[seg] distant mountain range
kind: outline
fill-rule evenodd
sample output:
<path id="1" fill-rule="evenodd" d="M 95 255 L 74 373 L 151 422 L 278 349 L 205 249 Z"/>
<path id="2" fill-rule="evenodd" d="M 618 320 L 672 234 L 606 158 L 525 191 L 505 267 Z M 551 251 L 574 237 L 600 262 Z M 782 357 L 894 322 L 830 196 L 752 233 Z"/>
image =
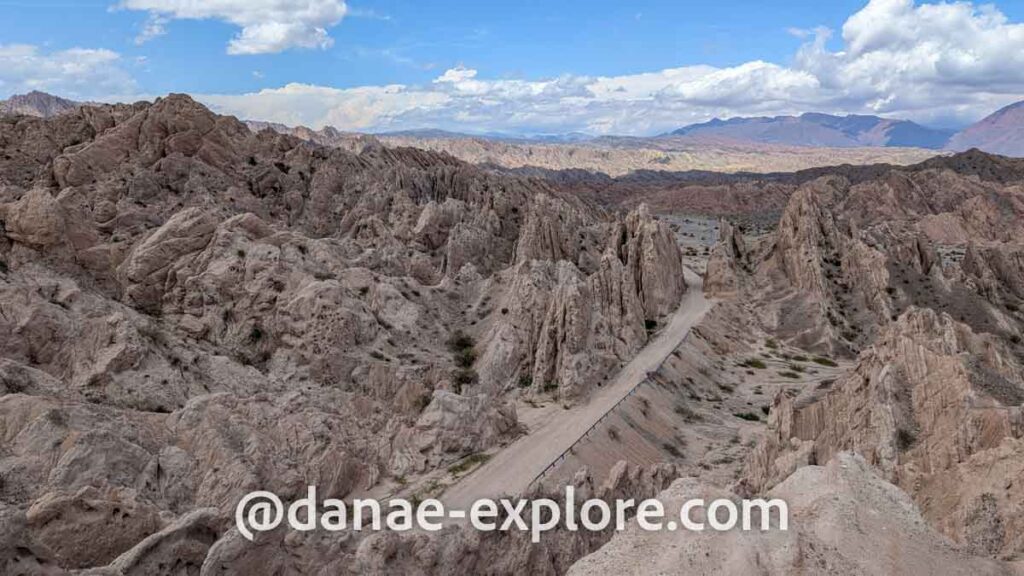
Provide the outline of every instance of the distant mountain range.
<path id="1" fill-rule="evenodd" d="M 798 116 L 754 117 L 740 117 L 723 120 L 717 118 L 708 122 L 686 126 L 670 133 L 676 136 L 727 138 L 740 141 L 797 146 L 832 147 L 860 147 L 864 146 L 911 147 L 931 149 L 943 149 L 955 131 L 929 128 L 906 120 L 894 120 L 873 116 L 859 115 L 839 116 L 817 113 L 806 113 Z"/>
<path id="2" fill-rule="evenodd" d="M 26 94 L 12 96 L 6 100 L 0 100 L 0 115 L 19 114 L 40 117 L 51 117 L 78 108 L 82 103 L 69 100 L 40 91 L 33 91 Z"/>
<path id="3" fill-rule="evenodd" d="M 418 141 L 469 140 L 546 144 L 570 144 L 659 148 L 658 141 L 678 139 L 697 147 L 702 142 L 719 145 L 726 143 L 826 148 L 891 147 L 960 151 L 976 148 L 991 153 L 1024 158 L 1024 100 L 1004 108 L 959 132 L 923 126 L 914 122 L 868 115 L 841 116 L 818 113 L 807 113 L 795 116 L 717 118 L 707 122 L 689 125 L 658 137 L 642 138 L 595 137 L 580 133 L 522 136 L 503 133 L 467 134 L 435 129 L 408 130 L 377 134 L 381 138 L 413 145 Z M 38 91 L 0 100 L 0 115 L 17 114 L 41 117 L 51 117 L 74 109 L 84 104 Z M 271 122 L 247 121 L 252 129 L 270 128 L 329 145 L 361 141 L 360 134 L 340 131 L 330 127 L 317 131 L 302 127 L 289 127 Z"/>

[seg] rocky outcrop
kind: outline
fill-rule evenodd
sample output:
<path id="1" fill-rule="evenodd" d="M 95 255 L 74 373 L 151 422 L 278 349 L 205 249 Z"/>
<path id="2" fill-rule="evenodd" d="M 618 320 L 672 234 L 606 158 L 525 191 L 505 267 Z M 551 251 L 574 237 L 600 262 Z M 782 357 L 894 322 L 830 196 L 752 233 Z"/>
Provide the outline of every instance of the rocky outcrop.
<path id="1" fill-rule="evenodd" d="M 615 232 L 618 238 L 617 250 L 620 259 L 629 271 L 636 286 L 636 292 L 640 298 L 646 320 L 655 320 L 672 313 L 678 308 L 680 299 L 686 288 L 680 251 L 674 236 L 668 228 L 653 218 L 646 205 L 641 205 L 635 210 L 630 212 Z"/>
<path id="2" fill-rule="evenodd" d="M 935 574 L 1008 576 L 1019 573 L 1019 567 L 975 556 L 939 535 L 923 521 L 910 498 L 900 489 L 882 480 L 860 456 L 841 452 L 824 465 L 803 467 L 764 496 L 786 501 L 789 513 L 788 530 L 779 530 L 775 512 L 771 530 L 755 530 L 703 531 L 644 531 L 634 524 L 615 536 L 610 543 L 574 564 L 568 572 L 570 576 L 609 574 L 763 574 L 771 576 L 795 574 L 924 575 Z M 703 498 L 707 503 L 717 498 L 737 499 L 736 495 L 689 477 L 675 481 L 659 498 L 667 510 L 679 510 L 688 499 Z M 706 521 L 699 510 L 694 510 L 693 521 Z M 880 550 L 879 539 L 886 541 Z"/>
<path id="3" fill-rule="evenodd" d="M 777 484 L 801 466 L 827 461 L 839 451 L 854 450 L 882 472 L 883 476 L 904 489 L 920 506 L 923 516 L 937 529 L 977 554 L 1012 557 L 1024 551 L 1024 526 L 1019 519 L 1024 497 L 1015 482 L 1024 474 L 1024 423 L 1020 408 L 1024 397 L 1024 372 L 1015 354 L 991 335 L 976 335 L 968 327 L 932 310 L 911 309 L 885 330 L 878 340 L 860 355 L 856 368 L 818 396 L 797 402 L 783 394 L 776 398 L 769 420 L 769 432 L 750 460 L 744 485 L 755 493 Z"/>
<path id="4" fill-rule="evenodd" d="M 511 286 L 498 305 L 506 317 L 486 335 L 479 365 L 486 380 L 497 380 L 506 385 L 519 384 L 537 391 L 557 390 L 564 399 L 580 398 L 635 354 L 648 338 L 645 322 L 663 318 L 677 309 L 686 287 L 682 272 L 681 254 L 668 229 L 641 207 L 612 231 L 613 244 L 596 256 L 599 245 L 594 238 L 577 239 L 561 230 L 567 219 L 544 210 L 532 213 L 516 247 L 519 264 L 512 270 Z M 564 260 L 555 263 L 535 257 L 552 253 L 578 260 L 578 267 Z"/>
<path id="5" fill-rule="evenodd" d="M 234 118 L 218 116 L 185 96 L 172 95 L 150 104 L 81 107 L 50 119 L 0 118 L 0 437 L 1 536 L 16 550 L 0 561 L 109 574 L 194 573 L 212 550 L 230 550 L 232 539 L 222 533 L 238 498 L 254 489 L 273 490 L 286 499 L 315 483 L 326 497 L 389 492 L 426 474 L 440 474 L 468 455 L 490 451 L 515 439 L 522 429 L 508 397 L 524 374 L 536 374 L 536 394 L 550 381 L 568 399 L 585 397 L 592 386 L 618 369 L 648 339 L 644 323 L 672 312 L 683 291 L 678 251 L 664 227 L 643 210 L 620 220 L 535 180 L 488 173 L 442 154 L 368 144 L 355 150 L 321 148 L 271 131 L 253 133 Z M 457 354 L 447 343 L 460 334 Z"/>
<path id="6" fill-rule="evenodd" d="M 742 229 L 733 225 L 728 220 L 722 219 L 720 223 L 719 241 L 715 245 L 707 262 L 704 281 L 704 290 L 708 295 L 717 296 L 727 296 L 735 294 L 741 287 L 744 279 L 751 271 L 750 257 Z"/>
<path id="7" fill-rule="evenodd" d="M 946 311 L 978 331 L 1012 337 L 1024 330 L 1014 312 L 1018 305 L 1019 276 L 1015 262 L 1024 206 L 1009 183 L 1021 181 L 1015 165 L 1005 166 L 968 154 L 906 169 L 891 168 L 876 174 L 826 175 L 801 185 L 793 194 L 773 234 L 757 238 L 745 238 L 738 242 L 734 232 L 722 234 L 709 264 L 709 288 L 727 293 L 740 290 L 739 297 L 759 303 L 764 326 L 781 338 L 803 348 L 852 356 L 875 339 L 881 327 L 912 306 Z"/>
<path id="8" fill-rule="evenodd" d="M 60 205 L 47 189 L 41 188 L 33 188 L 12 204 L 4 205 L 0 217 L 4 219 L 7 236 L 12 240 L 39 247 L 51 246 L 61 241 L 64 228 L 64 218 Z"/>

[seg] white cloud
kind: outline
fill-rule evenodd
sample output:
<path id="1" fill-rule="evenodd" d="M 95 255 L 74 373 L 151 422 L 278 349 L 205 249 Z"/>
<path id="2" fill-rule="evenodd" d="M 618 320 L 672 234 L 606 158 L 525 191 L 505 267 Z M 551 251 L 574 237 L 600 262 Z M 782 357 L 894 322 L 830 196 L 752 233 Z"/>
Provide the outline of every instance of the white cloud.
<path id="1" fill-rule="evenodd" d="M 460 66 L 447 70 L 428 85 L 339 89 L 295 84 L 245 95 L 200 97 L 224 111 L 247 117 L 346 129 L 377 130 L 435 127 L 457 130 L 542 132 L 584 130 L 599 133 L 646 134 L 717 116 L 790 114 L 808 111 L 879 114 L 941 124 L 970 122 L 1008 103 L 1024 98 L 1024 25 L 1011 22 L 993 6 L 967 3 L 917 4 L 912 0 L 872 0 L 843 24 L 838 49 L 829 49 L 833 32 L 825 28 L 788 31 L 806 40 L 788 65 L 753 60 L 733 67 L 691 66 L 616 77 L 565 76 L 540 80 L 486 79 L 474 69 Z"/>
<path id="2" fill-rule="evenodd" d="M 242 29 L 229 43 L 227 50 L 229 54 L 252 54 L 275 53 L 292 48 L 325 49 L 333 45 L 333 40 L 328 34 L 327 29 L 338 24 L 348 12 L 345 0 L 122 0 L 118 7 L 123 9 L 148 11 L 151 19 L 209 19 L 225 21 Z M 164 31 L 161 23 L 156 29 L 160 35 Z"/>
<path id="3" fill-rule="evenodd" d="M 141 45 L 166 34 L 166 25 L 168 21 L 165 17 L 158 14 L 151 14 L 144 23 L 140 32 L 134 39 L 135 45 Z"/>
<path id="4" fill-rule="evenodd" d="M 43 53 L 38 46 L 23 44 L 0 45 L 0 92 L 7 94 L 21 93 L 36 90 L 51 92 L 68 98 L 81 99 L 103 98 L 110 95 L 134 93 L 135 83 L 123 67 L 120 55 L 110 50 L 77 48 Z"/>

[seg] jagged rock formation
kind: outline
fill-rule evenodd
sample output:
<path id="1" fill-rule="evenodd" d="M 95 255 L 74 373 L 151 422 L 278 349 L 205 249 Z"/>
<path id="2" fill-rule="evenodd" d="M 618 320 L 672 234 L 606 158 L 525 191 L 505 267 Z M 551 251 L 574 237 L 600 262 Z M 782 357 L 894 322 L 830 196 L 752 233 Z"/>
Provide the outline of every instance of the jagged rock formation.
<path id="1" fill-rule="evenodd" d="M 567 403 L 626 361 L 648 339 L 644 323 L 673 311 L 683 292 L 680 254 L 669 233 L 642 208 L 622 221 L 534 180 L 488 173 L 441 154 L 369 144 L 358 152 L 323 148 L 268 130 L 254 134 L 234 118 L 218 116 L 184 96 L 173 95 L 150 104 L 81 107 L 47 120 L 22 116 L 0 118 L 0 426 L 0 499 L 2 503 L 0 572 L 35 565 L 26 572 L 107 566 L 105 573 L 174 573 L 169 560 L 179 553 L 188 566 L 199 566 L 239 496 L 258 487 L 290 497 L 312 482 L 330 497 L 387 489 L 398 478 L 428 472 L 513 439 L 521 428 L 503 392 L 519 387 L 521 374 L 535 374 L 531 393 L 560 394 Z M 466 333 L 469 343 L 455 358 L 446 343 L 454 333 Z"/>
<path id="2" fill-rule="evenodd" d="M 974 151 L 905 169 L 891 169 L 869 176 L 827 175 L 803 185 L 793 194 L 774 234 L 738 240 L 727 233 L 714 251 L 709 268 L 711 286 L 757 305 L 761 323 L 774 335 L 798 346 L 857 358 L 854 369 L 814 390 L 794 390 L 778 395 L 771 410 L 767 436 L 750 458 L 741 487 L 746 493 L 766 490 L 808 465 L 824 462 L 840 451 L 854 450 L 912 497 L 931 526 L 978 555 L 1016 559 L 1024 549 L 1019 511 L 1024 497 L 1015 486 L 1023 471 L 1021 404 L 1024 400 L 1021 339 L 1024 319 L 1020 314 L 1021 276 L 1017 262 L 1024 204 L 1021 200 L 1021 162 Z"/>
<path id="3" fill-rule="evenodd" d="M 776 399 L 769 422 L 769 432 L 750 460 L 746 478 L 749 488 L 758 492 L 786 478 L 798 466 L 826 461 L 839 451 L 855 450 L 914 498 L 928 522 L 976 554 L 1015 557 L 1024 552 L 1024 493 L 1017 484 L 1024 473 L 1024 418 L 1020 407 L 1024 399 L 1024 371 L 1017 353 L 991 335 L 978 335 L 945 314 L 914 308 L 901 315 L 860 357 L 856 368 L 818 396 L 796 402 L 783 394 Z"/>
<path id="4" fill-rule="evenodd" d="M 769 492 L 768 497 L 786 500 L 790 511 L 789 530 L 758 531 L 742 531 L 737 529 L 723 532 L 708 529 L 702 532 L 674 531 L 645 532 L 633 525 L 601 549 L 577 562 L 567 573 L 571 576 L 610 574 L 642 575 L 647 574 L 762 574 L 772 576 L 800 574 L 887 576 L 892 574 L 925 576 L 930 574 L 1011 576 L 1020 573 L 1019 567 L 973 556 L 927 527 L 906 494 L 878 477 L 862 457 L 842 452 L 822 466 L 805 466 Z M 738 498 L 732 493 L 689 478 L 680 479 L 658 497 L 668 510 L 679 510 L 683 502 L 692 498 L 704 498 L 707 503 L 717 498 Z M 694 521 L 704 521 L 700 511 L 694 510 Z"/>
<path id="5" fill-rule="evenodd" d="M 705 292 L 712 295 L 721 296 L 734 294 L 741 288 L 744 277 L 751 272 L 751 264 L 748 251 L 742 230 L 723 219 L 720 223 L 719 241 L 711 255 L 706 266 L 704 285 Z"/>
<path id="6" fill-rule="evenodd" d="M 741 246 L 733 239 L 720 243 L 712 254 L 712 276 L 724 275 L 725 288 L 740 283 L 749 286 L 745 296 L 764 303 L 763 321 L 782 337 L 800 346 L 840 354 L 853 354 L 876 337 L 878 328 L 911 306 L 928 307 L 948 312 L 977 331 L 992 332 L 1008 338 L 1020 336 L 1024 328 L 1015 312 L 1018 306 L 1014 262 L 1024 209 L 1017 190 L 1022 180 L 1019 163 L 974 152 L 906 169 L 893 168 L 873 177 L 824 176 L 800 186 L 791 198 L 773 235 Z M 728 279 L 732 272 L 750 268 L 739 280 Z M 712 278 L 711 289 L 718 289 L 719 280 Z"/>

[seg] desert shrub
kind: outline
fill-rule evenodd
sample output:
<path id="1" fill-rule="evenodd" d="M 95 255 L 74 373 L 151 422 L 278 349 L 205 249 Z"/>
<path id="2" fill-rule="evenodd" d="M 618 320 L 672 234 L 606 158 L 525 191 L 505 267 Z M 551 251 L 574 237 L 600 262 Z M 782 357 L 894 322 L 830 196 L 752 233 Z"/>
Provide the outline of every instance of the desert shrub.
<path id="1" fill-rule="evenodd" d="M 471 348 L 476 344 L 472 337 L 468 335 L 461 330 L 454 331 L 446 343 L 451 352 L 455 353 Z"/>
<path id="2" fill-rule="evenodd" d="M 454 353 L 454 358 L 456 365 L 462 368 L 467 368 L 471 367 L 477 358 L 477 354 L 475 350 L 471 348 L 466 348 Z"/>
<path id="3" fill-rule="evenodd" d="M 734 413 L 734 416 L 741 419 L 749 421 L 760 421 L 760 417 L 756 414 L 751 412 L 743 412 L 741 413 Z"/>
<path id="4" fill-rule="evenodd" d="M 455 464 L 451 465 L 448 469 L 449 472 L 454 475 L 459 475 L 477 466 L 485 463 L 490 460 L 491 456 L 487 454 L 479 453 L 473 453 L 463 459 Z"/>
<path id="5" fill-rule="evenodd" d="M 914 445 L 916 441 L 916 436 L 914 432 L 904 428 L 897 429 L 897 445 L 899 450 L 903 451 L 908 449 Z"/>
<path id="6" fill-rule="evenodd" d="M 676 458 L 683 458 L 684 456 L 682 452 L 674 445 L 665 441 L 662 445 L 663 449 L 672 456 Z"/>

